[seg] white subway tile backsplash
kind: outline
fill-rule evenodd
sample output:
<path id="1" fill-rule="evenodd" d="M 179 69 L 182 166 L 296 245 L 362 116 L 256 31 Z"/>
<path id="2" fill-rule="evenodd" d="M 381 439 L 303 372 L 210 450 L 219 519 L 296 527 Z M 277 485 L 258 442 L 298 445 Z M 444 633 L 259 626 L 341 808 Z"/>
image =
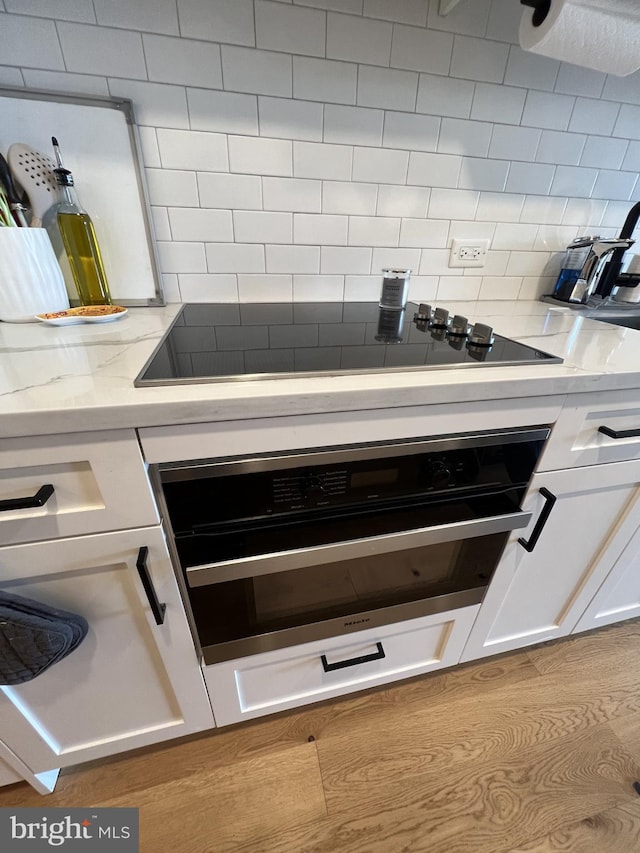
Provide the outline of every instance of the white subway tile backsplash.
<path id="1" fill-rule="evenodd" d="M 282 178 L 262 177 L 264 204 L 264 209 L 269 210 L 300 212 L 320 212 L 322 207 L 322 181 L 291 178 Z"/>
<path id="2" fill-rule="evenodd" d="M 255 0 L 256 47 L 264 49 L 287 52 L 294 50 L 298 54 L 317 56 L 324 56 L 326 36 L 326 13 L 319 11 L 295 7 L 289 8 L 279 3 Z"/>
<path id="3" fill-rule="evenodd" d="M 322 246 L 321 251 L 320 273 L 324 274 L 355 275 L 368 275 L 371 271 L 372 248 L 355 247 L 326 247 Z"/>
<path id="4" fill-rule="evenodd" d="M 382 145 L 382 133 L 385 113 L 381 110 L 332 104 L 325 104 L 324 109 L 324 142 L 357 145 Z"/>
<path id="5" fill-rule="evenodd" d="M 513 160 L 533 160 L 538 149 L 542 134 L 541 130 L 523 127 L 502 125 L 496 125 L 493 132 L 489 149 L 489 156 L 496 159 Z"/>
<path id="6" fill-rule="evenodd" d="M 538 225 L 532 225 L 508 222 L 508 223 L 497 223 L 492 243 L 492 249 L 497 250 L 502 250 L 523 251 L 532 250 L 536 240 L 538 231 Z"/>
<path id="7" fill-rule="evenodd" d="M 360 65 L 358 73 L 357 100 L 358 105 L 387 109 L 414 111 L 416 102 L 418 75 L 414 72 Z"/>
<path id="8" fill-rule="evenodd" d="M 627 200 L 631 198 L 631 194 L 638 178 L 637 172 L 629 172 L 609 170 L 600 170 L 592 194 L 594 198 L 618 200 Z"/>
<path id="9" fill-rule="evenodd" d="M 493 129 L 493 125 L 482 122 L 451 118 L 443 118 L 442 120 L 437 150 L 444 153 L 461 154 L 468 156 L 486 156 L 488 152 Z"/>
<path id="10" fill-rule="evenodd" d="M 190 37 L 224 43 L 255 45 L 253 4 L 252 0 L 215 0 L 215 4 L 209 0 L 177 0 L 177 4 L 181 34 L 185 37 Z"/>
<path id="11" fill-rule="evenodd" d="M 458 189 L 452 189 L 432 188 L 429 206 L 429 217 L 435 219 L 463 219 L 474 220 L 480 193 Z"/>
<path id="12" fill-rule="evenodd" d="M 258 97 L 260 134 L 264 136 L 313 141 L 322 141 L 323 129 L 323 108 L 321 104 L 303 101 L 262 96 Z"/>
<path id="13" fill-rule="evenodd" d="M 222 75 L 219 45 L 198 41 L 167 36 L 143 34 L 144 51 L 149 80 L 153 81 L 216 88 L 222 88 Z"/>
<path id="14" fill-rule="evenodd" d="M 164 297 L 167 303 L 180 303 L 182 299 L 178 281 L 178 275 L 174 273 L 162 273 L 161 275 L 162 285 Z"/>
<path id="15" fill-rule="evenodd" d="M 0 55 L 2 64 L 20 66 L 27 63 L 30 67 L 64 71 L 66 67 L 63 57 L 54 21 L 2 14 L 0 30 Z"/>
<path id="16" fill-rule="evenodd" d="M 640 106 L 624 104 L 620 108 L 619 114 L 613 130 L 612 135 L 636 140 L 640 140 Z"/>
<path id="17" fill-rule="evenodd" d="M 23 0 L 5 0 L 3 7 L 8 12 L 12 12 L 23 15 L 32 15 L 40 17 L 46 17 L 59 20 L 68 20 L 94 24 L 96 20 L 92 0 L 40 0 L 26 4 Z"/>
<path id="18" fill-rule="evenodd" d="M 594 133 L 608 136 L 612 131 L 620 109 L 620 105 L 615 103 L 583 98 L 577 98 L 568 129 L 575 132 Z"/>
<path id="19" fill-rule="evenodd" d="M 357 76 L 358 68 L 357 64 L 327 60 L 322 60 L 293 56 L 293 97 L 302 99 L 349 104 L 355 104 L 356 100 Z"/>
<path id="20" fill-rule="evenodd" d="M 322 209 L 323 213 L 373 215 L 376 211 L 376 202 L 378 189 L 375 184 L 371 184 L 352 182 L 341 182 L 337 183 L 324 181 L 322 185 Z"/>
<path id="21" fill-rule="evenodd" d="M 506 276 L 528 276 L 537 274 L 544 266 L 548 259 L 548 253 L 544 252 L 535 252 L 513 251 L 507 265 Z"/>
<path id="22" fill-rule="evenodd" d="M 475 84 L 473 82 L 446 77 L 441 77 L 434 75 L 420 74 L 416 107 L 416 112 L 442 116 L 468 118 L 471 112 Z"/>
<path id="23" fill-rule="evenodd" d="M 578 226 L 582 229 L 583 233 L 592 232 L 594 228 L 600 225 L 606 208 L 606 202 L 590 199 L 569 199 L 562 218 L 562 224 Z"/>
<path id="24" fill-rule="evenodd" d="M 621 167 L 628 148 L 628 144 L 627 140 L 598 136 L 589 136 L 586 141 L 580 163 L 583 166 L 597 167 L 613 169 L 617 169 Z"/>
<path id="25" fill-rule="evenodd" d="M 489 18 L 487 23 L 486 38 L 517 44 L 519 28 L 522 15 L 522 10 L 519 4 L 515 4 L 510 0 L 492 0 Z"/>
<path id="26" fill-rule="evenodd" d="M 528 300 L 536 300 L 546 294 L 550 294 L 553 290 L 553 286 L 557 276 L 548 277 L 548 276 L 539 275 L 531 277 L 523 277 L 521 287 L 518 296 L 519 299 Z"/>
<path id="27" fill-rule="evenodd" d="M 0 85 L 13 86 L 21 86 L 25 85 L 31 88 L 46 89 L 50 91 L 89 94 L 104 96 L 109 96 L 109 87 L 105 77 L 55 71 L 48 71 L 33 69 L 23 69 L 22 74 L 16 69 L 0 67 Z"/>
<path id="28" fill-rule="evenodd" d="M 381 184 L 378 189 L 377 207 L 375 211 L 378 216 L 402 216 L 419 218 L 423 219 L 426 215 L 431 191 L 425 187 L 416 187 Z"/>
<path id="29" fill-rule="evenodd" d="M 567 201 L 566 198 L 537 197 L 529 196 L 525 200 L 520 216 L 520 221 L 524 222 L 542 224 L 556 224 L 561 221 Z"/>
<path id="30" fill-rule="evenodd" d="M 568 64 L 563 62 L 560 67 L 555 86 L 557 92 L 574 95 L 596 98 L 600 98 L 606 79 L 606 74 L 583 67 Z"/>
<path id="31" fill-rule="evenodd" d="M 204 273 L 205 274 L 180 274 L 178 278 L 181 297 L 182 301 L 189 302 L 216 302 L 233 303 L 238 302 L 238 291 L 237 276 L 233 274 L 216 275 Z"/>
<path id="32" fill-rule="evenodd" d="M 429 248 L 445 248 L 447 244 L 449 225 L 447 220 L 403 218 L 401 225 L 399 246 L 404 247 Z"/>
<path id="33" fill-rule="evenodd" d="M 611 75 L 607 76 L 603 90 L 602 97 L 604 99 L 634 104 L 640 104 L 640 72 L 637 71 L 632 74 L 624 77 L 619 77 Z"/>
<path id="34" fill-rule="evenodd" d="M 553 195 L 587 197 L 591 195 L 598 174 L 598 170 L 571 166 L 558 166 L 552 184 L 550 192 Z"/>
<path id="35" fill-rule="evenodd" d="M 207 265 L 207 271 L 213 273 L 265 273 L 265 247 L 261 245 L 249 244 L 235 242 L 226 244 L 220 243 L 209 243 L 205 245 Z"/>
<path id="36" fill-rule="evenodd" d="M 195 172 L 179 171 L 174 171 L 166 169 L 146 169 L 146 174 L 150 203 L 159 206 L 174 206 L 197 207 L 199 203 Z"/>
<path id="37" fill-rule="evenodd" d="M 522 125 L 555 130 L 564 130 L 568 128 L 575 102 L 575 98 L 565 95 L 530 90 L 527 95 L 526 101 L 522 117 Z"/>
<path id="38" fill-rule="evenodd" d="M 174 242 L 157 241 L 160 267 L 163 273 L 206 272 L 205 246 L 201 243 L 193 242 Z"/>
<path id="39" fill-rule="evenodd" d="M 371 272 L 380 274 L 381 270 L 385 268 L 406 268 L 415 271 L 419 268 L 421 250 L 413 248 L 384 248 L 374 247 L 372 253 L 371 268 Z"/>
<path id="40" fill-rule="evenodd" d="M 522 277 L 499 275 L 501 276 L 488 276 L 484 275 L 479 292 L 479 298 L 485 300 L 493 300 L 516 299 L 522 283 Z"/>
<path id="41" fill-rule="evenodd" d="M 496 225 L 492 223 L 463 220 L 452 220 L 449 226 L 448 239 L 443 245 L 450 246 L 453 238 L 464 239 L 486 239 L 492 241 Z"/>
<path id="42" fill-rule="evenodd" d="M 446 16 L 440 14 L 439 2 L 435 0 L 430 0 L 428 12 L 428 26 L 435 29 L 475 36 L 484 36 L 488 20 L 491 0 L 474 0 L 469 4 L 462 4 L 453 7 Z"/>
<path id="43" fill-rule="evenodd" d="M 382 278 L 380 274 L 375 275 L 345 275 L 344 296 L 345 301 L 377 301 L 380 296 Z"/>
<path id="44" fill-rule="evenodd" d="M 482 271 L 483 276 L 501 276 L 505 275 L 508 262 L 511 252 L 506 251 L 488 251 L 485 257 L 485 265 Z M 472 268 L 465 270 L 465 274 L 472 274 L 476 271 Z"/>
<path id="45" fill-rule="evenodd" d="M 227 171 L 229 167 L 229 162 L 227 150 L 227 137 L 222 134 L 200 132 L 161 128 L 156 131 L 162 166 L 167 169 L 179 169 L 207 171 Z"/>
<path id="46" fill-rule="evenodd" d="M 209 208 L 231 209 L 235 208 L 248 209 L 260 209 L 262 206 L 261 177 L 254 175 L 248 175 L 205 173 L 197 173 L 197 180 L 201 207 Z"/>
<path id="47" fill-rule="evenodd" d="M 293 171 L 292 141 L 238 136 L 228 136 L 230 170 L 234 172 L 241 172 L 253 174 L 291 176 Z"/>
<path id="48" fill-rule="evenodd" d="M 625 170 L 640 171 L 640 142 L 630 141 L 621 167 L 625 169 Z"/>
<path id="49" fill-rule="evenodd" d="M 353 149 L 349 146 L 301 142 L 293 142 L 293 173 L 295 177 L 348 181 L 351 177 Z"/>
<path id="50" fill-rule="evenodd" d="M 293 300 L 302 302 L 309 301 L 344 301 L 344 275 L 303 275 L 295 274 L 293 278 Z"/>
<path id="51" fill-rule="evenodd" d="M 617 201 L 610 201 L 606 204 L 606 208 L 601 220 L 601 226 L 605 228 L 609 227 L 616 228 L 618 232 L 621 228 L 629 211 L 629 207 L 628 203 L 624 203 Z M 603 234 L 602 228 L 598 233 Z"/>
<path id="52" fill-rule="evenodd" d="M 168 213 L 171 230 L 172 239 L 179 241 L 222 242 L 231 242 L 234 238 L 231 211 L 180 207 L 182 208 L 169 208 Z"/>
<path id="53" fill-rule="evenodd" d="M 221 49 L 225 90 L 288 97 L 292 97 L 292 56 L 280 53 L 223 45 Z"/>
<path id="54" fill-rule="evenodd" d="M 539 226 L 534 248 L 536 251 L 557 252 L 564 251 L 569 244 L 577 235 L 577 230 L 575 226 L 567 225 L 557 225 L 543 225 Z"/>
<path id="55" fill-rule="evenodd" d="M 386 0 L 364 0 L 364 15 L 376 18 L 414 25 L 422 27 L 426 25 L 427 11 L 427 6 L 423 0 L 395 0 L 391 4 Z"/>
<path id="56" fill-rule="evenodd" d="M 172 238 L 167 208 L 163 207 L 150 207 L 153 226 L 153 231 L 156 240 L 170 241 Z"/>
<path id="57" fill-rule="evenodd" d="M 351 62 L 388 66 L 390 58 L 393 27 L 390 23 L 349 15 L 344 15 L 328 12 L 327 19 L 326 54 L 328 58 L 347 60 Z"/>
<path id="58" fill-rule="evenodd" d="M 319 8 L 327 10 L 334 10 L 346 13 L 355 14 L 362 14 L 363 10 L 363 0 L 296 0 L 297 5 L 300 5 Z"/>
<path id="59" fill-rule="evenodd" d="M 548 194 L 555 174 L 555 166 L 546 164 L 511 162 L 505 188 L 507 192 L 540 195 Z"/>
<path id="60" fill-rule="evenodd" d="M 264 274 L 260 275 L 238 274 L 238 286 L 239 302 L 244 303 L 291 302 L 293 293 L 292 275 L 282 275 Z"/>
<path id="61" fill-rule="evenodd" d="M 363 182 L 404 184 L 406 180 L 409 155 L 408 151 L 401 151 L 363 147 L 355 147 L 353 154 L 353 180 Z"/>
<path id="62" fill-rule="evenodd" d="M 523 50 L 518 46 L 512 45 L 510 49 L 504 80 L 507 85 L 520 86 L 526 88 L 553 91 L 559 71 L 560 63 L 555 60 Z"/>
<path id="63" fill-rule="evenodd" d="M 450 34 L 408 26 L 396 25 L 393 30 L 393 40 L 391 54 L 391 67 L 425 72 L 433 74 L 448 75 L 453 46 L 453 38 Z"/>
<path id="64" fill-rule="evenodd" d="M 175 35 L 179 33 L 177 12 L 175 0 L 136 0 L 135 4 L 128 0 L 93 0 L 97 20 L 98 24 L 110 27 L 119 27 L 127 29 Z"/>
<path id="65" fill-rule="evenodd" d="M 320 248 L 316 246 L 290 246 L 265 245 L 266 273 L 285 273 L 289 274 L 300 273 L 308 273 L 312 274 L 320 272 Z"/>
<path id="66" fill-rule="evenodd" d="M 227 133 L 258 135 L 258 120 L 257 99 L 255 95 L 240 94 L 194 88 L 186 88 L 191 129 Z"/>
<path id="67" fill-rule="evenodd" d="M 247 211 L 233 210 L 233 225 L 234 239 L 239 242 L 248 243 L 280 243 L 291 244 L 293 235 L 292 222 L 293 214 L 281 212 Z"/>
<path id="68" fill-rule="evenodd" d="M 461 156 L 442 154 L 433 154 L 417 152 L 410 152 L 407 183 L 431 187 L 457 187 L 462 161 Z"/>
<path id="69" fill-rule="evenodd" d="M 440 126 L 440 119 L 432 116 L 398 112 L 388 111 L 385 114 L 384 124 L 383 145 L 387 147 L 423 151 L 436 151 Z"/>
<path id="70" fill-rule="evenodd" d="M 535 159 L 539 162 L 562 165 L 578 165 L 580 161 L 586 142 L 586 136 L 579 134 L 548 130 L 543 130 Z"/>
<path id="71" fill-rule="evenodd" d="M 454 41 L 450 72 L 451 76 L 492 83 L 503 83 L 510 49 L 507 45 L 478 38 L 456 35 Z"/>
<path id="72" fill-rule="evenodd" d="M 349 220 L 347 216 L 338 215 L 294 213 L 293 242 L 299 244 L 322 245 L 347 245 L 347 240 Z"/>
<path id="73" fill-rule="evenodd" d="M 399 243 L 399 236 L 401 219 L 397 218 L 350 216 L 349 221 L 348 242 L 349 246 L 382 246 L 397 247 Z"/>
<path id="74" fill-rule="evenodd" d="M 37 87 L 41 85 L 37 82 L 26 82 L 26 77 L 23 76 L 23 72 L 18 68 L 0 65 L 0 85 L 11 87 L 22 87 L 26 84 L 28 86 Z M 64 72 L 54 72 L 46 71 L 40 72 L 31 70 L 26 72 L 35 75 L 44 75 L 43 79 L 47 79 L 50 76 L 52 80 L 59 76 L 65 79 L 70 77 L 74 78 L 79 75 L 68 75 Z M 88 78 L 81 75 L 79 91 L 88 91 L 82 87 L 82 81 L 85 79 L 94 79 L 99 81 L 103 79 L 98 77 L 94 78 Z M 108 88 L 104 80 L 104 91 L 100 92 L 102 94 L 108 94 Z M 42 84 L 42 88 L 47 88 L 46 84 Z"/>
<path id="75" fill-rule="evenodd" d="M 525 89 L 487 83 L 476 83 L 471 115 L 471 119 L 506 124 L 519 124 L 521 120 L 527 93 Z"/>
<path id="76" fill-rule="evenodd" d="M 457 275 L 443 277 L 439 284 L 438 291 L 438 299 L 446 301 L 465 300 L 474 300 L 478 299 L 480 292 L 480 288 L 483 280 L 481 276 L 475 275 Z"/>
<path id="77" fill-rule="evenodd" d="M 60 22 L 57 26 L 59 40 L 65 59 L 65 63 L 67 71 L 136 79 L 146 79 L 147 75 L 141 35 L 137 33 L 82 24 Z"/>
<path id="78" fill-rule="evenodd" d="M 490 160 L 485 158 L 463 157 L 458 186 L 461 189 L 500 191 L 504 190 L 509 166 L 507 162 L 500 160 Z"/>
<path id="79" fill-rule="evenodd" d="M 481 192 L 476 212 L 475 218 L 480 221 L 499 222 L 517 222 L 525 200 L 525 196 L 517 194 L 486 192 Z"/>
<path id="80" fill-rule="evenodd" d="M 460 268 L 453 268 L 449 266 L 450 254 L 450 249 L 437 249 L 427 248 L 421 250 L 421 255 L 419 263 L 416 267 L 421 275 L 436 276 L 457 276 L 462 274 Z"/>
<path id="81" fill-rule="evenodd" d="M 189 128 L 189 119 L 185 89 L 181 86 L 120 79 L 109 78 L 108 82 L 110 95 L 129 98 L 134 102 L 136 122 L 141 125 L 169 128 Z"/>

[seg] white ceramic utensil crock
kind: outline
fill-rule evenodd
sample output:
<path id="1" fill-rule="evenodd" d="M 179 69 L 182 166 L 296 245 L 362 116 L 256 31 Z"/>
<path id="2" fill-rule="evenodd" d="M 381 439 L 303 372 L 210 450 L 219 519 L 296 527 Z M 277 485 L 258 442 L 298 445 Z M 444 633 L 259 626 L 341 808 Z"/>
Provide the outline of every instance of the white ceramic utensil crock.
<path id="1" fill-rule="evenodd" d="M 34 314 L 59 311 L 69 308 L 69 301 L 62 273 L 47 233 L 43 228 L 1 227 L 0 232 L 0 320 L 7 322 L 36 322 Z"/>

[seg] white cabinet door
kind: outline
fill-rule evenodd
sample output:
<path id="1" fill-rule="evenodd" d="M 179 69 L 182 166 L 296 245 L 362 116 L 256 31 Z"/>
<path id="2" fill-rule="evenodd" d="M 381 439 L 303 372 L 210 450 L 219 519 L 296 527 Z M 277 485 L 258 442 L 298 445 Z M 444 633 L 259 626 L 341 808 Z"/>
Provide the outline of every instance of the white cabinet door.
<path id="1" fill-rule="evenodd" d="M 163 535 L 160 527 L 147 528 L 0 548 L 0 589 L 85 616 L 89 624 L 89 634 L 75 651 L 41 675 L 21 686 L 0 688 L 0 735 L 10 749 L 34 772 L 69 765 L 213 727 L 212 712 Z M 163 624 L 157 625 L 136 566 L 140 547 L 148 547 L 147 568 L 159 601 L 167 605 Z"/>
<path id="2" fill-rule="evenodd" d="M 640 616 L 640 528 L 638 528 L 586 610 L 572 633 L 584 631 L 635 617 Z"/>
<path id="3" fill-rule="evenodd" d="M 204 667 L 205 676 L 218 726 L 222 726 L 398 680 L 456 664 L 478 611 L 478 605 L 340 636 Z"/>
<path id="4" fill-rule="evenodd" d="M 511 537 L 488 589 L 462 658 L 466 661 L 544 641 L 569 634 L 631 537 L 640 520 L 640 462 L 632 461 L 606 465 L 535 474 L 523 507 L 534 514 L 528 529 Z M 529 540 L 546 502 L 540 488 L 548 489 L 557 499 L 533 551 L 529 552 L 519 544 L 520 537 Z"/>

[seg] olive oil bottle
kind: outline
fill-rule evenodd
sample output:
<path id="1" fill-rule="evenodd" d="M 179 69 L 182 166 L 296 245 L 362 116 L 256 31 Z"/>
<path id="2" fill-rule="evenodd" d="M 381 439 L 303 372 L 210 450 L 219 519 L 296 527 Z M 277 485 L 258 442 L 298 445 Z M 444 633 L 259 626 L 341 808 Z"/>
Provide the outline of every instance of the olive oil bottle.
<path id="1" fill-rule="evenodd" d="M 58 164 L 54 174 L 59 190 L 59 202 L 56 209 L 58 225 L 80 301 L 81 305 L 111 305 L 111 298 L 104 266 L 92 221 L 89 215 L 80 205 L 75 190 L 73 177 L 70 171 L 62 166 L 57 141 L 54 136 L 53 142 Z"/>

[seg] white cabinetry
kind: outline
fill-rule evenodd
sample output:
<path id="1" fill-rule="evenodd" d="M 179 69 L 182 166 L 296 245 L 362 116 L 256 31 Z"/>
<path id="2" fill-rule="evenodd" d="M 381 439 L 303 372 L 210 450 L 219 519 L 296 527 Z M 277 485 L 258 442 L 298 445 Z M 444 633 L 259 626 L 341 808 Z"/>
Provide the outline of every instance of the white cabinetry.
<path id="1" fill-rule="evenodd" d="M 83 615 L 89 623 L 89 634 L 74 652 L 28 683 L 0 689 L 0 731 L 7 746 L 35 773 L 73 764 L 212 727 L 214 721 L 161 528 L 156 527 L 0 548 L 0 589 Z M 136 566 L 140 547 L 148 547 L 147 569 L 159 601 L 167 605 L 163 624 L 157 624 Z"/>
<path id="2" fill-rule="evenodd" d="M 217 724 L 222 726 L 428 672 L 456 664 L 478 611 L 477 605 L 326 640 L 313 642 L 204 667 L 205 678 L 212 702 Z"/>

